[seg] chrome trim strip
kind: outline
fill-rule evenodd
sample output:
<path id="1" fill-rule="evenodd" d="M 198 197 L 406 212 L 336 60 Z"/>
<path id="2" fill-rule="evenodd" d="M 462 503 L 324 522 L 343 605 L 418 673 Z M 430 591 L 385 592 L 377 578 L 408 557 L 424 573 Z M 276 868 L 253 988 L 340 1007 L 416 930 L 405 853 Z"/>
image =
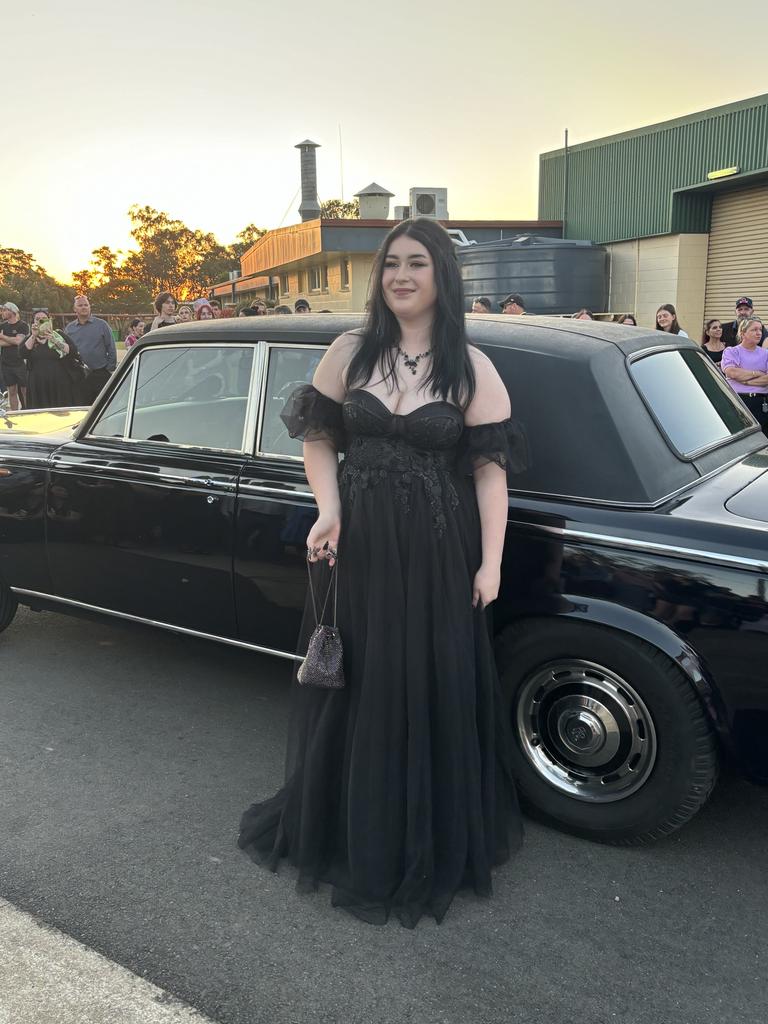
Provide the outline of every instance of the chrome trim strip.
<path id="1" fill-rule="evenodd" d="M 123 440 L 130 436 L 132 430 L 138 381 L 138 364 L 141 357 L 141 353 L 139 353 L 139 357 L 132 362 L 131 369 L 132 378 L 129 387 L 129 392 Z"/>
<path id="2" fill-rule="evenodd" d="M 669 557 L 685 559 L 713 564 L 743 568 L 768 574 L 768 560 L 764 561 L 743 556 L 736 556 L 715 552 L 650 541 L 642 541 L 614 535 L 606 535 L 515 520 L 507 520 L 511 525 L 549 534 L 564 539 L 571 539 L 602 546 L 630 549 Z"/>
<path id="3" fill-rule="evenodd" d="M 315 499 L 313 493 L 308 489 L 305 491 L 298 490 L 292 491 L 285 488 L 271 487 L 266 485 L 256 484 L 241 480 L 239 487 L 240 492 L 250 493 L 261 493 L 280 496 L 289 499 L 299 498 L 304 499 L 308 502 L 314 503 Z"/>
<path id="4" fill-rule="evenodd" d="M 248 399 L 242 443 L 242 449 L 250 455 L 254 453 L 256 444 L 258 419 L 262 387 L 265 358 L 264 346 L 259 342 L 253 345 L 253 357 Z"/>
<path id="5" fill-rule="evenodd" d="M 48 466 L 50 462 L 51 456 L 56 449 L 52 449 L 44 456 L 37 456 L 27 453 L 4 451 L 0 447 L 0 466 L 5 462 L 26 464 L 30 463 L 34 466 Z M 62 445 L 68 442 L 62 441 Z"/>
<path id="6" fill-rule="evenodd" d="M 122 474 L 137 478 L 146 483 L 178 484 L 187 486 L 198 487 L 202 490 L 219 490 L 234 492 L 237 485 L 236 481 L 237 471 L 233 470 L 232 479 L 226 480 L 220 480 L 209 477 L 192 477 L 162 473 L 153 473 L 143 469 L 108 465 L 102 466 L 89 463 L 72 462 L 53 460 L 51 468 L 56 472 L 67 471 L 80 474 L 86 471 L 90 473 L 97 473 L 103 480 L 114 474 Z"/>
<path id="7" fill-rule="evenodd" d="M 296 662 L 302 662 L 303 658 L 298 655 L 249 643 L 199 631 L 97 606 L 74 600 L 16 587 L 11 587 L 12 593 L 55 602 L 62 603 L 89 611 L 107 615 L 151 626 L 182 634 L 219 642 L 240 648 L 260 653 L 272 655 Z"/>

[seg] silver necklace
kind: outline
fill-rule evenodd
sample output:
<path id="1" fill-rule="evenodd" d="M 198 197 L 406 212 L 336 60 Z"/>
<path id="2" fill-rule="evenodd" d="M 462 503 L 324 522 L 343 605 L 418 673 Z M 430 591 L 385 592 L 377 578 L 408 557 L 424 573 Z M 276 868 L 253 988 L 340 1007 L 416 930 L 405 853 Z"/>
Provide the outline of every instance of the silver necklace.
<path id="1" fill-rule="evenodd" d="M 403 358 L 406 367 L 410 370 L 413 375 L 416 375 L 419 361 L 431 354 L 431 349 L 411 357 L 398 345 L 398 352 Z"/>

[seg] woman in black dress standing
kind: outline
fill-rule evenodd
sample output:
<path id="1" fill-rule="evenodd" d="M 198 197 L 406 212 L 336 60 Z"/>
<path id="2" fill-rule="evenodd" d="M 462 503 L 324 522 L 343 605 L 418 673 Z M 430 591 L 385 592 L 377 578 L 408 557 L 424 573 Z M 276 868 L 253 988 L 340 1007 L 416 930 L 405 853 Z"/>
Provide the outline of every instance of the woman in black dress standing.
<path id="1" fill-rule="evenodd" d="M 82 369 L 76 349 L 72 341 L 54 330 L 48 313 L 40 311 L 35 314 L 30 335 L 23 347 L 23 354 L 27 362 L 28 374 L 27 408 L 34 409 L 73 407 L 82 403 Z"/>
<path id="2" fill-rule="evenodd" d="M 497 597 L 507 513 L 507 468 L 522 468 L 522 442 L 511 423 L 509 396 L 489 358 L 467 344 L 462 283 L 451 239 L 434 220 L 403 221 L 387 237 L 374 266 L 369 314 L 365 330 L 341 335 L 326 352 L 310 384 L 296 389 L 283 415 L 292 435 L 303 437 L 306 472 L 320 511 L 307 539 L 309 558 L 325 576 L 338 555 L 338 620 L 344 643 L 345 689 L 331 691 L 296 686 L 284 787 L 271 799 L 252 806 L 242 817 L 239 846 L 275 871 L 282 857 L 298 867 L 300 888 L 331 882 L 334 903 L 373 923 L 385 923 L 391 911 L 409 928 L 426 912 L 441 922 L 458 888 L 468 885 L 483 896 L 491 893 L 491 868 L 507 859 L 523 833 L 509 766 L 507 726 L 483 609 Z"/>
<path id="3" fill-rule="evenodd" d="M 709 320 L 705 323 L 702 335 L 701 344 L 704 350 L 715 363 L 719 365 L 722 360 L 723 352 L 726 346 L 723 340 L 723 328 L 722 323 L 719 319 L 715 318 Z"/>

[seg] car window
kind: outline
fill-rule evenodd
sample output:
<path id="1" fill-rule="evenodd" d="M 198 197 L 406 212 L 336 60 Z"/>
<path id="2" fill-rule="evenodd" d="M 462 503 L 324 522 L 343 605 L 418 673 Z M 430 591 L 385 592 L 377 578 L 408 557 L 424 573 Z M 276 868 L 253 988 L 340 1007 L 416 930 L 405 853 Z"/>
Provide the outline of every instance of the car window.
<path id="1" fill-rule="evenodd" d="M 130 394 L 131 384 L 135 371 L 135 367 L 123 379 L 110 399 L 99 418 L 88 433 L 93 436 L 104 437 L 121 437 L 125 436 L 128 405 Z"/>
<path id="2" fill-rule="evenodd" d="M 268 360 L 262 427 L 258 448 L 261 454 L 302 458 L 302 441 L 289 436 L 280 416 L 288 398 L 297 387 L 311 382 L 316 368 L 324 353 L 324 349 L 317 346 L 288 346 L 284 347 L 270 346 Z"/>
<path id="3" fill-rule="evenodd" d="M 131 439 L 240 451 L 242 447 L 254 351 L 252 346 L 235 346 L 198 345 L 187 347 L 151 348 L 143 351 L 139 357 L 137 386 L 129 433 Z"/>
<path id="4" fill-rule="evenodd" d="M 630 365 L 631 372 L 645 400 L 667 437 L 679 454 L 687 457 L 698 451 L 715 445 L 754 426 L 746 409 L 725 383 L 719 371 L 706 355 L 691 349 L 655 352 L 632 361 Z"/>

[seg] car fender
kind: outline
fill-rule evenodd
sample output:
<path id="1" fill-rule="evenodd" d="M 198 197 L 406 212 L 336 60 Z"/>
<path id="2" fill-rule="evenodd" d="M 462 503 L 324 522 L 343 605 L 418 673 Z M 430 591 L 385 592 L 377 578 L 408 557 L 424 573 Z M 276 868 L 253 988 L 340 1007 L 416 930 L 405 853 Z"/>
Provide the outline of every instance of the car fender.
<path id="1" fill-rule="evenodd" d="M 562 617 L 582 620 L 590 624 L 606 627 L 644 641 L 662 652 L 679 667 L 696 693 L 720 739 L 730 748 L 730 737 L 727 714 L 718 690 L 702 656 L 689 644 L 665 624 L 633 609 L 607 601 L 588 597 L 563 594 L 556 618 Z M 509 626 L 501 630 L 497 639 L 503 640 Z"/>

